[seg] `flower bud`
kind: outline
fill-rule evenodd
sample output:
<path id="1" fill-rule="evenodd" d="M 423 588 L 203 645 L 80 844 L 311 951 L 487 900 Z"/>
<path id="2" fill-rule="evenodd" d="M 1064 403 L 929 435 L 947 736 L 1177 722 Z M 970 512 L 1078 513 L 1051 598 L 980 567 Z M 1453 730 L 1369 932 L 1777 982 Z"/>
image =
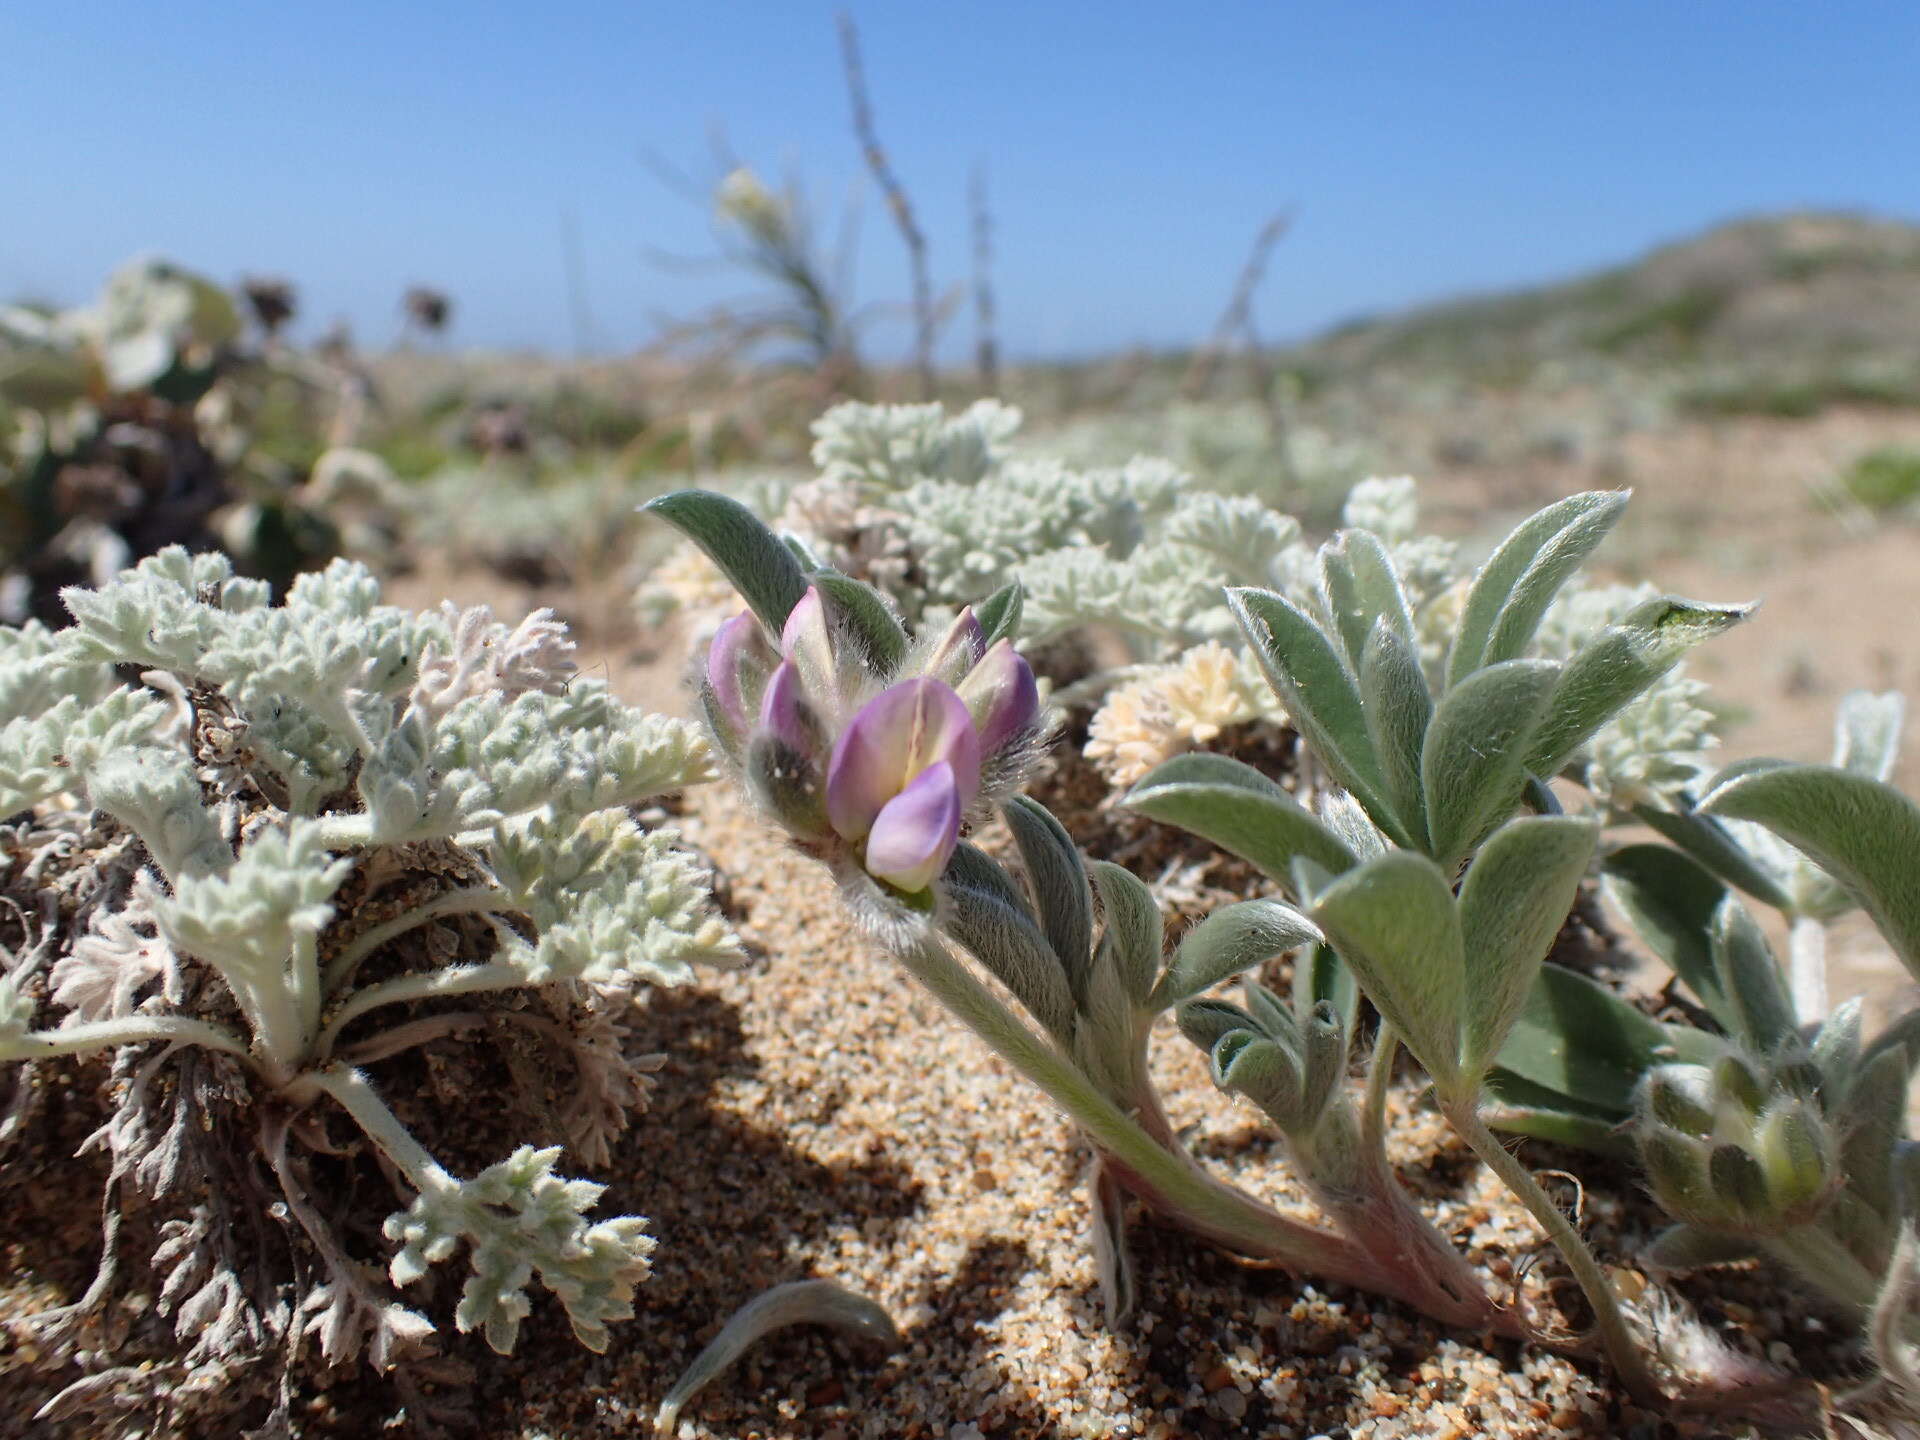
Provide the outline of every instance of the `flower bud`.
<path id="1" fill-rule="evenodd" d="M 1730 1053 L 1721 1057 L 1713 1066 L 1713 1078 L 1723 1102 L 1731 1102 L 1748 1120 L 1757 1119 L 1765 1104 L 1765 1094 L 1759 1078 L 1749 1064 L 1738 1055 Z"/>
<path id="2" fill-rule="evenodd" d="M 1038 723 L 1040 711 L 1037 683 L 1028 662 L 1004 638 L 996 642 L 962 682 L 958 691 L 973 719 L 983 756 L 991 756 Z"/>
<path id="3" fill-rule="evenodd" d="M 1649 1071 L 1644 1082 L 1643 1099 L 1646 1111 L 1662 1124 L 1689 1135 L 1705 1139 L 1713 1133 L 1717 1096 L 1712 1074 L 1705 1066 L 1676 1064 L 1661 1066 Z"/>
<path id="4" fill-rule="evenodd" d="M 1755 1137 L 1757 1158 L 1764 1173 L 1770 1202 L 1788 1223 L 1800 1223 L 1811 1218 L 1825 1202 L 1833 1182 L 1832 1145 L 1825 1121 L 1813 1107 L 1796 1099 L 1776 1103 L 1763 1118 Z"/>
<path id="5" fill-rule="evenodd" d="M 781 648 L 784 657 L 798 667 L 807 692 L 818 705 L 830 713 L 838 712 L 839 688 L 836 662 L 826 608 L 818 589 L 810 586 L 789 614 L 782 631 Z"/>
<path id="6" fill-rule="evenodd" d="M 756 619 L 745 610 L 721 626 L 709 646 L 706 665 L 706 683 L 703 694 L 710 723 L 727 753 L 737 756 L 751 726 L 753 710 L 773 664 L 772 650 Z"/>
<path id="7" fill-rule="evenodd" d="M 1703 1143 L 1656 1125 L 1644 1126 L 1638 1136 L 1639 1155 L 1657 1200 L 1675 1219 L 1709 1225 L 1720 1223 L 1723 1213 L 1715 1202 L 1708 1178 L 1708 1150 Z"/>
<path id="8" fill-rule="evenodd" d="M 1766 1177 L 1759 1161 L 1739 1144 L 1723 1143 L 1713 1147 L 1708 1166 L 1709 1180 L 1714 1199 L 1728 1214 L 1729 1220 L 1750 1225 L 1764 1224 L 1773 1216 L 1768 1197 Z"/>
<path id="9" fill-rule="evenodd" d="M 922 670 L 923 674 L 957 687 L 981 660 L 983 652 L 983 632 L 971 606 L 964 606 L 930 654 Z"/>

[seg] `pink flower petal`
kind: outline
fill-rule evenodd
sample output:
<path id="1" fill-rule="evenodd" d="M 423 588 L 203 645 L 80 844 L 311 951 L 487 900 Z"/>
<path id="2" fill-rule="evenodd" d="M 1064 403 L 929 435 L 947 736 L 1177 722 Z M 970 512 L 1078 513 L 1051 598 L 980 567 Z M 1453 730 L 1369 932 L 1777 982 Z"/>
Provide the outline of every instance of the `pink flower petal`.
<path id="1" fill-rule="evenodd" d="M 712 641 L 707 655 L 707 680 L 720 713 L 737 732 L 744 732 L 749 724 L 748 704 L 741 686 L 741 664 L 758 630 L 758 624 L 750 612 L 743 611 L 719 627 Z"/>
<path id="2" fill-rule="evenodd" d="M 809 729 L 803 722 L 801 712 L 804 690 L 797 667 L 791 661 L 783 661 L 774 671 L 764 692 L 759 719 L 759 731 L 771 734 L 795 750 L 806 752 L 811 744 Z"/>
<path id="3" fill-rule="evenodd" d="M 839 737 L 828 767 L 826 804 L 829 820 L 845 839 L 857 841 L 865 837 L 883 807 L 934 763 L 949 763 L 963 807 L 970 803 L 979 786 L 981 751 L 968 708 L 950 686 L 925 676 L 890 686 L 863 706 Z"/>
<path id="4" fill-rule="evenodd" d="M 923 892 L 944 869 L 957 843 L 964 806 L 953 765 L 941 760 L 921 771 L 909 785 L 880 809 L 867 841 L 865 865 L 870 873 L 906 892 Z"/>

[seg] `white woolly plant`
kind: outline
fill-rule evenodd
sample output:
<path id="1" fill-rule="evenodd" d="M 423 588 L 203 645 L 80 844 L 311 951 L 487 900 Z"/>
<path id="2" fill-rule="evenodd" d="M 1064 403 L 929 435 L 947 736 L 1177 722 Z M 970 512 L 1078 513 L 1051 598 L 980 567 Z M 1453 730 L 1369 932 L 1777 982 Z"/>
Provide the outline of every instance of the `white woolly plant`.
<path id="1" fill-rule="evenodd" d="M 27 839 L 59 835 L 61 815 L 103 814 L 139 843 L 130 887 L 103 871 L 85 931 L 22 955 L 0 979 L 0 1059 L 30 1063 L 110 1051 L 124 1086 L 96 1142 L 112 1152 L 114 1181 L 188 1198 L 192 1218 L 169 1223 L 154 1264 L 168 1272 L 161 1294 L 197 1364 L 221 1362 L 296 1329 L 316 1336 L 330 1362 L 367 1353 L 383 1370 L 421 1347 L 433 1326 L 365 1274 L 311 1191 L 311 1146 L 333 1153 L 326 1111 L 343 1109 L 401 1182 L 406 1204 L 386 1221 L 392 1284 L 404 1288 L 467 1246 L 471 1267 L 454 1320 L 502 1352 L 513 1348 L 535 1278 L 560 1299 L 582 1344 L 604 1349 L 609 1322 L 628 1317 L 653 1244 L 640 1217 L 588 1218 L 603 1186 L 557 1175 L 558 1147 L 525 1146 L 466 1180 L 436 1161 L 379 1095 L 380 1062 L 498 1019 L 552 1043 L 580 1077 L 560 1123 L 590 1161 L 603 1161 L 645 1079 L 619 1052 L 617 1018 L 636 986 L 686 981 L 694 964 L 734 962 L 737 941 L 711 908 L 704 871 L 665 833 L 635 823 L 632 806 L 710 775 L 707 746 L 694 726 L 630 709 L 574 670 L 564 628 L 541 611 L 512 630 L 482 609 L 415 614 L 381 603 L 375 577 L 347 561 L 300 579 L 276 608 L 263 585 L 235 577 L 224 557 L 168 549 L 98 590 L 67 590 L 71 630 L 0 630 L 0 809 Z M 233 1143 L 254 1147 L 321 1261 L 322 1284 L 274 1309 L 228 1256 L 233 1157 L 213 1153 Z M 15 873 L 8 890 L 31 891 L 34 875 Z M 557 1020 L 512 998 L 530 992 Z"/>

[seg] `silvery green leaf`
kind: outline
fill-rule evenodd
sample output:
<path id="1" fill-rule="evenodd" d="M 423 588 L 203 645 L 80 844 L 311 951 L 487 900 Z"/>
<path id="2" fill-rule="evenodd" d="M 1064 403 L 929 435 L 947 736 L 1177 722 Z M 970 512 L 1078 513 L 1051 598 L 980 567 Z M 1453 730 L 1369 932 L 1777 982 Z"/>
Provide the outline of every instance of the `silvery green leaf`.
<path id="1" fill-rule="evenodd" d="M 1719 815 L 1757 822 L 1803 852 L 1837 879 L 1864 908 L 1912 973 L 1920 976 L 1920 809 L 1891 787 L 1852 772 L 1828 767 L 1786 765 L 1746 773 L 1716 782 L 1703 807 Z"/>
<path id="2" fill-rule="evenodd" d="M 1581 647 L 1565 664 L 1549 700 L 1545 718 L 1530 743 L 1526 764 L 1535 774 L 1556 775 L 1609 721 L 1670 671 L 1690 648 L 1722 633 L 1751 615 L 1752 606 L 1714 606 L 1663 596 L 1643 603 Z"/>
<path id="3" fill-rule="evenodd" d="M 1283 596 L 1258 589 L 1229 589 L 1228 602 L 1253 648 L 1256 660 L 1299 731 L 1321 763 L 1341 786 L 1352 792 L 1390 835 L 1399 827 L 1387 799 L 1383 776 L 1368 733 L 1364 708 L 1356 682 L 1329 636 L 1311 619 Z M 1405 834 L 1393 834 L 1396 841 L 1405 842 Z"/>
<path id="4" fill-rule="evenodd" d="M 1211 1054 L 1215 1046 L 1222 1037 L 1236 1030 L 1259 1034 L 1260 1027 L 1252 1016 L 1232 1003 L 1214 999 L 1195 999 L 1181 1004 L 1176 1011 L 1176 1020 L 1183 1035 L 1205 1053 Z"/>
<path id="5" fill-rule="evenodd" d="M 1597 840 L 1598 825 L 1586 819 L 1548 816 L 1513 819 L 1492 834 L 1468 869 L 1459 894 L 1460 923 L 1464 942 L 1466 1031 L 1463 1067 L 1476 1076 L 1492 1064 L 1532 988 L 1540 966 L 1571 909 Z"/>
<path id="6" fill-rule="evenodd" d="M 1296 1045 L 1300 1034 L 1294 1011 L 1289 1008 L 1276 993 L 1265 986 L 1252 974 L 1242 975 L 1241 990 L 1246 1009 L 1256 1022 L 1259 1030 L 1271 1038 L 1284 1038 Z"/>
<path id="7" fill-rule="evenodd" d="M 1315 811 L 1318 819 L 1344 846 L 1360 860 L 1375 858 L 1394 848 L 1359 802 L 1348 791 L 1330 786 L 1320 789 L 1316 797 Z M 1296 863 L 1303 858 L 1295 856 Z"/>
<path id="8" fill-rule="evenodd" d="M 1402 850 L 1372 861 L 1342 876 L 1320 896 L 1311 916 L 1354 972 L 1362 988 L 1444 1094 L 1460 1081 L 1462 1027 L 1465 1017 L 1465 961 L 1460 917 L 1446 875 L 1427 857 Z"/>
<path id="9" fill-rule="evenodd" d="M 1890 781 L 1897 760 L 1905 708 L 1904 696 L 1894 690 L 1877 695 L 1866 691 L 1854 691 L 1843 697 L 1836 716 L 1835 766 L 1883 783 Z"/>
<path id="10" fill-rule="evenodd" d="M 12 815 L 56 794 L 79 789 L 89 773 L 104 757 L 146 741 L 166 714 L 165 707 L 146 691 L 119 689 L 91 702 L 69 694 L 38 715 L 17 717 L 0 724 L 0 816 Z"/>
<path id="11" fill-rule="evenodd" d="M 1080 852 L 1059 822 L 1042 806 L 1024 796 L 1014 796 L 1004 808 L 1004 815 L 1022 858 L 1041 929 L 1057 956 L 1076 999 L 1083 995 L 1092 955 L 1093 909 L 1091 892 Z"/>
<path id="12" fill-rule="evenodd" d="M 1910 1077 L 1916 1066 L 1920 1066 L 1920 1009 L 1902 1015 L 1890 1023 L 1866 1046 L 1862 1059 L 1863 1064 L 1871 1061 L 1884 1051 L 1896 1048 L 1903 1052 Z"/>
<path id="13" fill-rule="evenodd" d="M 1019 635 L 1024 607 L 1024 590 L 1018 581 L 1013 581 L 997 590 L 974 608 L 982 632 L 982 652 L 1002 638 L 1013 638 Z"/>
<path id="14" fill-rule="evenodd" d="M 1212 1049 L 1210 1061 L 1214 1082 L 1219 1088 L 1242 1095 L 1273 1116 L 1285 1131 L 1302 1129 L 1300 1070 L 1297 1057 L 1283 1044 L 1248 1031 L 1234 1031 L 1222 1036 Z"/>
<path id="15" fill-rule="evenodd" d="M 1355 529 L 1341 531 L 1320 550 L 1323 583 L 1329 608 L 1350 666 L 1357 669 L 1376 625 L 1383 625 L 1411 646 L 1415 638 L 1412 615 L 1392 561 L 1381 541 L 1368 531 Z"/>
<path id="16" fill-rule="evenodd" d="M 1755 1053 L 1765 1054 L 1797 1030 L 1797 1019 L 1782 975 L 1764 933 L 1744 906 L 1735 897 L 1727 896 L 1716 913 L 1710 937 L 1715 972 L 1722 993 L 1726 996 L 1736 1036 Z"/>
<path id="17" fill-rule="evenodd" d="M 31 618 L 19 627 L 0 627 L 0 724 L 41 714 L 69 696 L 84 704 L 92 704 L 116 688 L 118 682 L 111 667 L 97 662 L 85 662 L 74 659 L 66 633 L 57 634 Z M 8 747 L 0 746 L 0 755 L 8 754 Z"/>
<path id="18" fill-rule="evenodd" d="M 1146 1005 L 1159 973 L 1163 946 L 1163 924 L 1159 909 L 1148 887 L 1128 870 L 1104 861 L 1093 861 L 1090 870 L 1101 900 L 1105 923 L 1101 947 L 1112 952 L 1115 969 L 1134 1005 Z"/>
<path id="19" fill-rule="evenodd" d="M 691 980 L 695 963 L 727 967 L 742 961 L 738 939 L 712 908 L 709 873 L 665 831 L 644 832 L 621 811 L 608 809 L 583 818 L 564 813 L 544 815 L 496 830 L 488 859 L 539 929 L 539 937 L 525 961 L 526 978 L 535 983 L 568 978 L 626 990 L 636 983 L 679 984 Z"/>
<path id="20" fill-rule="evenodd" d="M 1904 1137 L 1906 1097 L 1910 1074 L 1903 1054 L 1892 1049 L 1882 1051 L 1863 1066 L 1849 1093 L 1844 1116 L 1845 1130 L 1841 1148 L 1841 1171 L 1847 1176 L 1848 1188 L 1884 1217 L 1896 1216 L 1895 1150 Z"/>
<path id="21" fill-rule="evenodd" d="M 1733 1018 L 1714 966 L 1710 935 L 1716 913 L 1727 896 L 1727 887 L 1686 854 L 1661 845 L 1630 845 L 1610 853 L 1603 862 L 1603 891 L 1632 925 L 1639 938 L 1678 975 L 1716 1020 L 1731 1029 Z"/>
<path id="22" fill-rule="evenodd" d="M 633 1215 L 592 1223 L 584 1218 L 606 1187 L 553 1174 L 560 1148 L 522 1148 L 464 1183 L 442 1171 L 406 1210 L 389 1216 L 383 1231 L 402 1246 L 390 1263 L 391 1282 L 402 1287 L 424 1276 L 432 1265 L 451 1256 L 463 1240 L 470 1246 L 471 1272 L 456 1312 L 456 1325 L 463 1334 L 480 1328 L 496 1353 L 511 1353 L 530 1306 L 525 1287 L 536 1276 L 562 1301 L 579 1342 L 598 1353 L 606 1351 L 608 1322 L 631 1317 L 633 1289 L 650 1272 L 649 1258 L 656 1242 L 645 1233 L 646 1220 Z"/>
<path id="23" fill-rule="evenodd" d="M 1022 1005 L 1052 1034 L 1063 1039 L 1071 1037 L 1076 1003 L 1060 960 L 1033 919 L 1024 900 L 1010 890 L 1003 872 L 965 843 L 958 849 L 941 882 L 941 918 L 943 926 L 1021 1001 Z"/>
<path id="24" fill-rule="evenodd" d="M 771 634 L 779 635 L 791 610 L 808 588 L 808 580 L 795 556 L 764 523 L 738 502 L 724 496 L 700 490 L 679 490 L 657 498 L 643 508 L 670 523 L 708 555 Z"/>
<path id="25" fill-rule="evenodd" d="M 819 570 L 806 577 L 822 596 L 835 632 L 852 640 L 868 672 L 881 681 L 892 677 L 905 655 L 909 641 L 904 627 L 877 591 L 871 587 L 839 573 Z"/>
<path id="26" fill-rule="evenodd" d="M 1321 1001 L 1307 1014 L 1301 1026 L 1303 1069 L 1300 1109 L 1303 1125 L 1310 1128 L 1317 1122 L 1346 1078 L 1349 1040 L 1348 1025 L 1330 1001 Z"/>
<path id="27" fill-rule="evenodd" d="M 1421 763 L 1431 855 L 1449 873 L 1489 831 L 1514 810 L 1526 782 L 1525 759 L 1559 669 L 1546 661 L 1506 661 L 1475 670 L 1444 695 L 1426 732 Z"/>
<path id="28" fill-rule="evenodd" d="M 1386 789 L 1405 828 L 1419 839 L 1427 835 L 1426 801 L 1421 778 L 1423 748 L 1433 711 L 1433 703 L 1416 644 L 1383 617 L 1366 640 L 1358 664 L 1358 682 L 1372 745 L 1378 756 Z"/>
<path id="29" fill-rule="evenodd" d="M 1480 569 L 1471 587 L 1448 660 L 1448 687 L 1457 685 L 1475 670 L 1522 656 L 1552 599 L 1617 521 L 1629 497 L 1625 492 L 1585 492 L 1548 506 L 1518 526 Z"/>
<path id="30" fill-rule="evenodd" d="M 1544 1103 L 1528 1104 L 1507 1094 L 1515 1083 L 1512 1073 L 1496 1069 L 1488 1077 L 1484 1093 L 1489 1097 L 1480 1114 L 1488 1127 L 1511 1134 L 1544 1140 L 1595 1155 L 1632 1160 L 1635 1148 L 1623 1129 L 1622 1116 L 1601 1116 L 1570 1108 L 1563 1097 L 1547 1093 Z"/>
<path id="31" fill-rule="evenodd" d="M 1304 856 L 1332 875 L 1354 866 L 1355 855 L 1276 783 L 1236 759 L 1210 754 L 1188 754 L 1163 763 L 1143 779 L 1124 800 L 1127 807 L 1154 819 L 1188 830 L 1241 857 L 1283 886 L 1291 884 L 1293 859 Z"/>
<path id="32" fill-rule="evenodd" d="M 1744 848 L 1736 837 L 1716 817 L 1693 810 L 1667 810 L 1649 805 L 1634 806 L 1632 815 L 1674 844 L 1723 881 L 1782 912 L 1793 909 L 1793 899 L 1786 889 L 1783 877 Z"/>
<path id="33" fill-rule="evenodd" d="M 88 776 L 88 795 L 93 804 L 135 832 L 170 881 L 189 874 L 224 872 L 233 857 L 216 821 L 203 802 L 200 784 L 185 754 L 148 747 L 127 747 L 108 751 L 94 764 Z"/>
<path id="34" fill-rule="evenodd" d="M 1683 1223 L 1669 1227 L 1640 1253 L 1641 1262 L 1657 1272 L 1678 1272 L 1742 1262 L 1754 1258 L 1759 1252 L 1754 1239 L 1729 1232 Z"/>
<path id="35" fill-rule="evenodd" d="M 1635 1091 L 1643 1075 L 1654 1066 L 1670 1062 L 1708 1063 L 1724 1042 L 1686 1026 L 1665 1026 L 1638 1010 L 1608 988 L 1572 971 L 1551 964 L 1542 966 L 1534 988 L 1500 1052 L 1498 1062 L 1503 1069 L 1545 1092 L 1573 1099 L 1594 1112 L 1623 1118 L 1633 1111 Z"/>
<path id="36" fill-rule="evenodd" d="M 1304 1017 L 1323 1001 L 1332 1004 L 1350 1037 L 1357 1017 L 1359 992 L 1355 977 L 1336 951 L 1327 944 L 1313 944 L 1304 948 L 1294 959 L 1293 1001 L 1295 1013 Z"/>
<path id="37" fill-rule="evenodd" d="M 1320 932 L 1307 918 L 1284 904 L 1266 900 L 1250 900 L 1216 909 L 1182 939 L 1148 1003 L 1156 1013 L 1174 1006 L 1274 956 L 1320 938 Z"/>

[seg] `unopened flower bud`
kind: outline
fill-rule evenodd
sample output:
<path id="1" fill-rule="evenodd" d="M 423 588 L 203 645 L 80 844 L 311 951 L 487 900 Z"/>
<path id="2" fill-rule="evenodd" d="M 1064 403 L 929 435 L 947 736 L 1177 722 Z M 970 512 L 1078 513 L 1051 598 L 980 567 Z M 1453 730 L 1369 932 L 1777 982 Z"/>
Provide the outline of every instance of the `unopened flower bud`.
<path id="1" fill-rule="evenodd" d="M 1791 1224 L 1810 1219 L 1827 1198 L 1833 1179 L 1831 1143 L 1825 1121 L 1813 1107 L 1797 1099 L 1777 1102 L 1764 1117 L 1755 1135 L 1757 1157 L 1764 1172 L 1770 1202 Z"/>
<path id="2" fill-rule="evenodd" d="M 781 650 L 786 659 L 797 665 L 806 689 L 816 704 L 832 713 L 838 709 L 839 689 L 836 663 L 826 608 L 818 589 L 810 586 L 789 614 L 782 631 Z"/>
<path id="3" fill-rule="evenodd" d="M 1724 1143 L 1714 1147 L 1709 1160 L 1708 1173 L 1714 1199 L 1729 1212 L 1729 1220 L 1761 1225 L 1771 1218 L 1766 1178 L 1759 1161 L 1739 1144 Z"/>
<path id="4" fill-rule="evenodd" d="M 1764 1107 L 1766 1099 L 1760 1079 L 1749 1064 L 1739 1056 L 1729 1053 L 1721 1057 L 1713 1066 L 1713 1077 L 1722 1100 L 1733 1104 L 1750 1119 L 1757 1118 Z"/>
<path id="5" fill-rule="evenodd" d="M 980 661 L 983 651 L 983 632 L 971 606 L 963 608 L 929 655 L 922 672 L 929 677 L 938 679 L 951 686 L 960 686 L 968 674 Z"/>
<path id="6" fill-rule="evenodd" d="M 705 697 L 711 725 L 728 754 L 738 755 L 751 725 L 759 694 L 774 663 L 773 653 L 755 617 L 744 611 L 718 628 L 707 652 Z"/>
<path id="7" fill-rule="evenodd" d="M 1006 639 L 997 641 L 961 683 L 958 693 L 972 716 L 983 756 L 991 756 L 1038 723 L 1040 711 L 1037 685 L 1031 668 Z"/>
<path id="8" fill-rule="evenodd" d="M 1696 1223 L 1714 1224 L 1721 1218 L 1720 1207 L 1715 1203 L 1708 1176 L 1708 1152 L 1705 1144 L 1658 1125 L 1644 1125 L 1638 1137 L 1639 1156 L 1658 1202 L 1675 1218 Z"/>
<path id="9" fill-rule="evenodd" d="M 1716 1093 L 1712 1073 L 1701 1065 L 1665 1065 L 1649 1071 L 1644 1084 L 1644 1099 L 1647 1110 L 1656 1121 L 1689 1135 L 1705 1138 L 1712 1134 L 1715 1121 Z"/>

